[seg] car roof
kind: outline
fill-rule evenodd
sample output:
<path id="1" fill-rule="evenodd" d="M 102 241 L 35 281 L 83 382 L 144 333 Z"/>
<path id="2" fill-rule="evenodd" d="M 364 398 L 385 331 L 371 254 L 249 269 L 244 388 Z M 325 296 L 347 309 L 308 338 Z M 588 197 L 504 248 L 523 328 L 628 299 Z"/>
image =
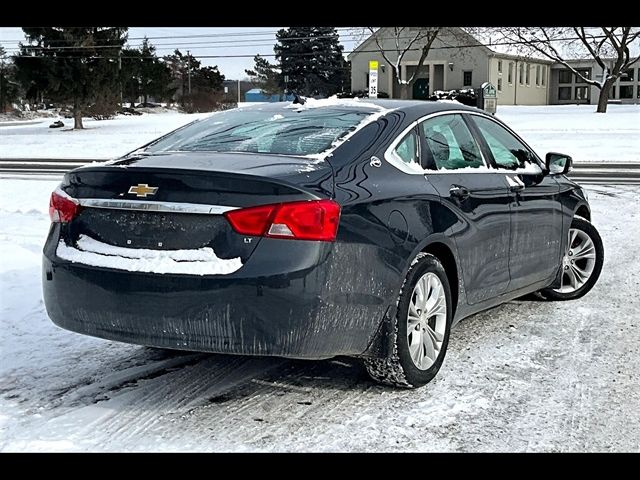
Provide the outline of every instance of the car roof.
<path id="1" fill-rule="evenodd" d="M 277 111 L 285 109 L 298 108 L 301 110 L 307 110 L 329 108 L 346 109 L 356 111 L 365 111 L 369 112 L 381 108 L 391 110 L 402 110 L 408 113 L 412 113 L 422 115 L 449 110 L 466 110 L 474 112 L 484 112 L 477 108 L 467 106 L 458 102 L 452 101 L 408 100 L 387 99 L 351 98 L 340 99 L 336 98 L 329 98 L 327 99 L 308 99 L 305 104 L 295 104 L 290 101 L 285 102 L 257 103 L 254 105 L 244 105 L 240 108 L 247 109 L 256 109 L 268 111 Z"/>

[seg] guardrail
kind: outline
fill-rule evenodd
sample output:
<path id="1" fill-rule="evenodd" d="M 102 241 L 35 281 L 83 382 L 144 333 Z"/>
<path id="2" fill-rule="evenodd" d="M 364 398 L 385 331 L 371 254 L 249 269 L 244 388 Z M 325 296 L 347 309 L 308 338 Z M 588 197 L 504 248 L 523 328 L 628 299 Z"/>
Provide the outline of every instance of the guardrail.
<path id="1" fill-rule="evenodd" d="M 624 162 L 585 162 L 574 164 L 574 169 L 569 173 L 569 177 L 580 183 L 587 184 L 640 184 L 640 163 Z M 28 158 L 16 158 L 14 159 L 0 159 L 0 173 L 23 174 L 62 174 L 77 167 L 94 162 L 106 161 L 106 159 L 60 159 L 44 158 L 40 159 Z"/>

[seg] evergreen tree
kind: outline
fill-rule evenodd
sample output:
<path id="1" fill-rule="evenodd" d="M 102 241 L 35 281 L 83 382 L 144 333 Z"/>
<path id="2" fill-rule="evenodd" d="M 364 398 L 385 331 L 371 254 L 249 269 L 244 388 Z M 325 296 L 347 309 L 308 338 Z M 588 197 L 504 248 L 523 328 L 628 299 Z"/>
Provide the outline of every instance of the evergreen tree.
<path id="1" fill-rule="evenodd" d="M 12 102 L 17 101 L 19 94 L 19 86 L 15 79 L 15 66 L 6 58 L 6 52 L 2 46 L 0 46 L 0 113 L 4 113 L 11 104 Z"/>
<path id="2" fill-rule="evenodd" d="M 225 76 L 220 73 L 217 66 L 205 66 L 207 67 L 202 67 L 192 72 L 192 91 L 194 90 L 200 92 L 209 93 L 222 91 Z"/>
<path id="3" fill-rule="evenodd" d="M 113 98 L 117 97 L 119 88 L 119 67 L 118 56 L 126 40 L 127 27 L 23 27 L 28 44 L 20 44 L 20 55 L 14 59 L 21 79 L 29 89 L 44 92 L 56 100 L 73 103 L 74 128 L 79 129 L 83 128 L 81 112 L 98 99 Z"/>
<path id="4" fill-rule="evenodd" d="M 175 84 L 176 94 L 179 100 L 189 94 L 189 75 L 191 78 L 191 92 L 208 94 L 221 91 L 223 87 L 223 82 L 225 78 L 219 71 L 217 66 L 211 66 L 201 67 L 201 62 L 189 54 L 184 55 L 177 48 L 173 54 L 164 57 L 164 61 L 170 72 Z"/>
<path id="5" fill-rule="evenodd" d="M 272 64 L 267 60 L 259 55 L 255 55 L 254 59 L 255 67 L 251 70 L 245 70 L 246 74 L 250 76 L 252 81 L 260 87 L 266 95 L 272 95 L 282 93 L 283 86 L 282 77 L 276 65 Z"/>
<path id="6" fill-rule="evenodd" d="M 343 47 L 339 42 L 339 37 L 335 27 L 291 27 L 278 31 L 276 35 L 277 43 L 274 49 L 276 57 L 280 64 L 281 72 L 288 90 L 305 95 L 329 96 L 342 91 L 347 84 L 348 66 L 343 56 Z"/>
<path id="7" fill-rule="evenodd" d="M 122 72 L 123 95 L 133 104 L 142 95 L 144 103 L 148 103 L 148 97 L 152 96 L 158 99 L 163 99 L 171 95 L 171 84 L 173 80 L 170 68 L 160 59 L 155 54 L 155 48 L 145 36 L 141 48 L 128 48 L 123 50 L 122 57 Z"/>

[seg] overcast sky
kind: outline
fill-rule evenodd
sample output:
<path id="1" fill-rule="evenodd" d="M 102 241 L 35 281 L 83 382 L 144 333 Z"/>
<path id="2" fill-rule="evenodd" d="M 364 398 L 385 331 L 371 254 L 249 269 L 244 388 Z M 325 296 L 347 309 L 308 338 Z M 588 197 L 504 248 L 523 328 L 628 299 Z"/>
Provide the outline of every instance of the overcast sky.
<path id="1" fill-rule="evenodd" d="M 227 79 L 234 79 L 247 77 L 244 70 L 253 66 L 253 56 L 257 54 L 266 55 L 273 55 L 273 46 L 275 42 L 275 33 L 280 27 L 129 27 L 129 45 L 134 46 L 139 46 L 142 37 L 147 36 L 157 48 L 157 54 L 161 56 L 172 53 L 174 49 L 178 48 L 184 53 L 188 50 L 205 65 L 217 65 Z M 17 48 L 18 42 L 24 40 L 24 35 L 20 27 L 0 27 L 0 43 L 8 53 L 13 53 Z M 338 30 L 341 35 L 341 41 L 346 51 L 353 50 L 355 43 L 348 31 L 342 28 Z M 181 37 L 198 35 L 202 37 L 180 38 L 166 38 L 170 37 Z M 205 56 L 222 56 L 226 58 L 201 58 Z M 248 57 L 227 58 L 228 56 L 241 56 L 242 54 Z M 274 57 L 266 57 L 272 62 Z"/>

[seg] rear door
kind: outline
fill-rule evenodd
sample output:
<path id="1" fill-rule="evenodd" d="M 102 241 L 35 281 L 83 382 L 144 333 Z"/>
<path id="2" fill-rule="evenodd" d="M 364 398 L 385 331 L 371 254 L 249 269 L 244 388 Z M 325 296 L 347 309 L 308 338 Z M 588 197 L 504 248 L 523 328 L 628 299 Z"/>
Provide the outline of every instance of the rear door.
<path id="1" fill-rule="evenodd" d="M 511 278 L 510 291 L 525 287 L 544 280 L 555 275 L 560 264 L 562 231 L 562 215 L 560 202 L 558 201 L 559 187 L 556 181 L 549 176 L 544 176 L 534 153 L 513 134 L 493 119 L 479 115 L 468 115 L 476 126 L 480 136 L 479 140 L 489 158 L 507 179 L 512 189 L 510 207 L 511 213 L 510 270 Z"/>
<path id="2" fill-rule="evenodd" d="M 422 139 L 423 164 L 427 169 L 426 178 L 438 192 L 442 203 L 458 216 L 458 220 L 451 232 L 456 244 L 463 274 L 468 304 L 475 304 L 499 295 L 507 290 L 510 281 L 509 270 L 510 223 L 509 208 L 511 197 L 504 175 L 498 175 L 488 169 L 480 149 L 462 115 L 457 113 L 435 116 L 424 121 L 418 126 Z"/>

